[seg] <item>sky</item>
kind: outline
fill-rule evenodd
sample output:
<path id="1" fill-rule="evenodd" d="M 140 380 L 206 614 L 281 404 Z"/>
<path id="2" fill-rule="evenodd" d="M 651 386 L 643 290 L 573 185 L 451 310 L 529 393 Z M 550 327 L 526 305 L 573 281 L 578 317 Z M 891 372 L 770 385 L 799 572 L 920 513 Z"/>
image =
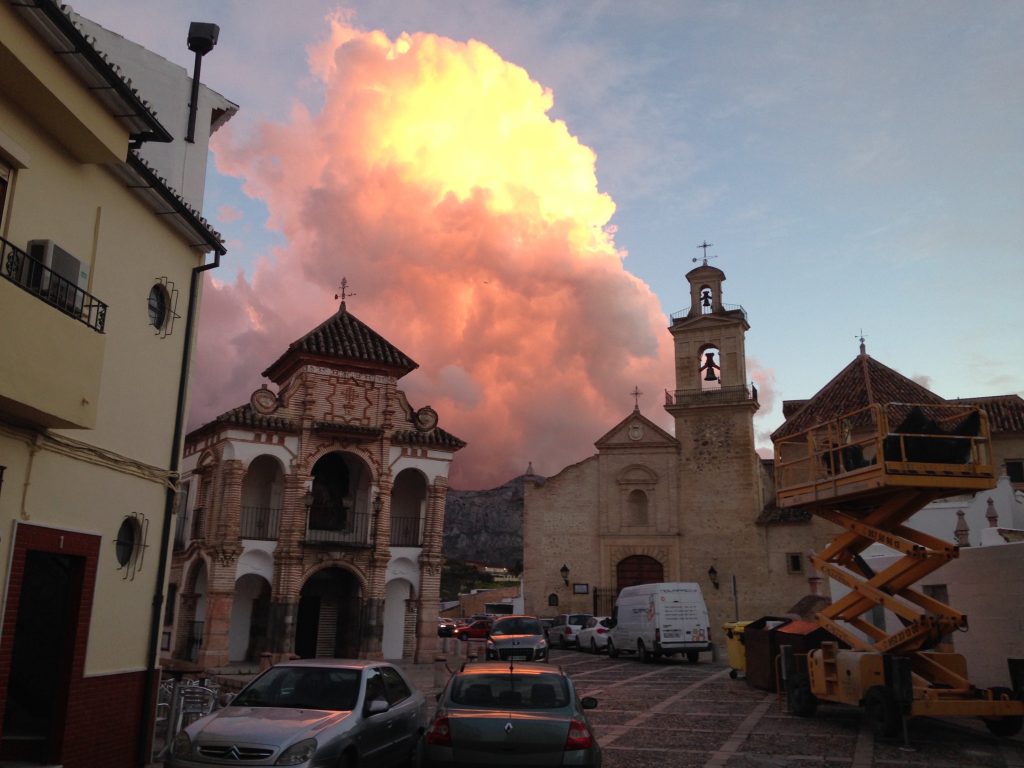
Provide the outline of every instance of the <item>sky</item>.
<path id="1" fill-rule="evenodd" d="M 637 386 L 641 413 L 667 428 L 663 391 L 675 389 L 669 315 L 689 307 L 687 274 L 707 241 L 710 264 L 724 271 L 723 301 L 746 309 L 748 373 L 761 397 L 755 426 L 761 451 L 782 421 L 781 401 L 810 397 L 856 356 L 862 334 L 869 354 L 947 398 L 1024 393 L 1024 340 L 1020 294 L 1024 269 L 1024 5 L 1019 2 L 537 2 L 330 2 L 77 0 L 75 10 L 187 68 L 193 63 L 185 42 L 190 20 L 218 23 L 220 42 L 203 61 L 203 81 L 241 107 L 212 141 L 204 214 L 225 238 L 228 254 L 205 287 L 192 390 L 191 428 L 247 401 L 265 368 L 293 341 L 337 311 L 334 295 L 343 276 L 351 287 L 347 308 L 421 365 L 399 383 L 414 407 L 434 406 L 442 427 L 467 441 L 451 471 L 454 488 L 491 488 L 526 470 L 549 476 L 595 452 L 593 443 L 632 411 Z"/>

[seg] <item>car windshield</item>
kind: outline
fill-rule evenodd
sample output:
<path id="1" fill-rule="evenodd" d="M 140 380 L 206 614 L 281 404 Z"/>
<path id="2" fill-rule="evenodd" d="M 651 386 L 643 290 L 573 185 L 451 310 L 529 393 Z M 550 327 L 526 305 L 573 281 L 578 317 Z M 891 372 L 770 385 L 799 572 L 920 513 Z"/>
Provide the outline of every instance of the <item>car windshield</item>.
<path id="1" fill-rule="evenodd" d="M 274 667 L 254 681 L 231 701 L 231 706 L 271 707 L 344 711 L 353 710 L 358 697 L 361 672 L 357 669 L 342 669 L 318 667 Z"/>
<path id="2" fill-rule="evenodd" d="M 495 623 L 491 631 L 492 636 L 509 635 L 543 635 L 543 630 L 539 621 L 532 618 L 515 618 L 502 620 Z"/>
<path id="3" fill-rule="evenodd" d="M 572 625 L 584 625 L 591 615 L 585 614 L 575 614 L 569 616 L 568 619 L 567 624 Z"/>
<path id="4" fill-rule="evenodd" d="M 520 710 L 533 709 L 548 709 L 565 707 L 569 702 L 568 687 L 564 678 L 556 673 L 520 675 L 510 673 L 457 675 L 452 682 L 450 697 L 453 703 L 462 705 Z"/>

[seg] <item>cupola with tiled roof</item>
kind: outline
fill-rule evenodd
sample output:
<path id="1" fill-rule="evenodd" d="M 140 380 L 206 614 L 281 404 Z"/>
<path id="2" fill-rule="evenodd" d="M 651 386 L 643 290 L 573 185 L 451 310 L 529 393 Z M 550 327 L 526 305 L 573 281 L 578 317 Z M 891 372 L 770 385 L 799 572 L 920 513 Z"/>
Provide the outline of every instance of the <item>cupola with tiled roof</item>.
<path id="1" fill-rule="evenodd" d="M 338 312 L 289 346 L 288 350 L 263 372 L 263 376 L 280 385 L 303 365 L 320 365 L 331 367 L 357 368 L 373 373 L 380 373 L 400 378 L 418 367 L 417 363 L 371 328 L 347 311 L 346 304 L 342 301 Z"/>
<path id="2" fill-rule="evenodd" d="M 872 404 L 896 403 L 937 404 L 946 403 L 945 399 L 869 356 L 862 342 L 859 355 L 811 398 L 805 401 L 796 401 L 803 404 L 770 436 L 773 441 L 795 434 Z"/>

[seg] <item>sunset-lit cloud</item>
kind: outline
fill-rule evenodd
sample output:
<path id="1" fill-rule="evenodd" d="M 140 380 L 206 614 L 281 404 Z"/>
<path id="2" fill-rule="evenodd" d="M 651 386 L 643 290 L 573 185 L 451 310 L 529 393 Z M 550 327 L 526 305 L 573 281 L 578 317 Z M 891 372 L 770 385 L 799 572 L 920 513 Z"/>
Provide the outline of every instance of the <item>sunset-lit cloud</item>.
<path id="1" fill-rule="evenodd" d="M 238 221 L 244 216 L 243 212 L 234 206 L 225 204 L 220 206 L 217 210 L 217 220 L 222 223 L 230 223 Z"/>
<path id="2" fill-rule="evenodd" d="M 291 343 L 336 310 L 332 291 L 345 276 L 355 292 L 347 309 L 421 364 L 419 369 L 401 382 L 415 408 L 429 403 L 440 413 L 440 425 L 470 443 L 458 456 L 451 480 L 458 488 L 487 487 L 523 472 L 530 461 L 540 474 L 551 474 L 593 452 L 593 442 L 632 409 L 632 387 L 654 393 L 673 386 L 672 342 L 657 298 L 648 286 L 625 270 L 610 221 L 615 203 L 598 189 L 594 152 L 579 142 L 564 123 L 549 116 L 555 95 L 486 45 L 419 33 L 396 37 L 355 29 L 344 16 L 334 15 L 326 39 L 309 50 L 310 71 L 323 82 L 323 104 L 317 110 L 295 103 L 286 121 L 262 124 L 244 137 L 227 129 L 217 134 L 214 148 L 218 170 L 242 178 L 246 193 L 265 202 L 271 227 L 283 233 L 288 243 L 259 262 L 251 276 L 206 286 L 197 357 L 192 427 L 242 402 L 260 382 L 259 373 Z M 667 424 L 658 396 L 640 402 L 646 416 Z"/>

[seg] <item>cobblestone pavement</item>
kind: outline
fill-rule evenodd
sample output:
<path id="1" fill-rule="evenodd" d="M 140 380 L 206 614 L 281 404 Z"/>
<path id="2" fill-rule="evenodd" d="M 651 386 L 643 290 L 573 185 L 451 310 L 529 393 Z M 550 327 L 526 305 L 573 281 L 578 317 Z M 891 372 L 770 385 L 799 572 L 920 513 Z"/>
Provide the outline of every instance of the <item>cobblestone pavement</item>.
<path id="1" fill-rule="evenodd" d="M 862 726 L 860 709 L 821 703 L 814 718 L 792 717 L 774 694 L 750 687 L 743 679 L 732 680 L 724 664 L 703 662 L 694 665 L 674 658 L 647 665 L 630 658 L 614 659 L 571 651 L 555 651 L 551 658 L 572 676 L 581 695 L 596 696 L 600 706 L 588 714 L 604 753 L 605 768 L 759 768 L 772 767 L 827 768 L 895 768 L 899 766 L 1024 768 L 1024 738 L 996 739 L 975 719 L 914 719 L 909 725 L 909 745 L 905 747 L 902 737 L 891 741 L 874 738 L 870 730 Z"/>

